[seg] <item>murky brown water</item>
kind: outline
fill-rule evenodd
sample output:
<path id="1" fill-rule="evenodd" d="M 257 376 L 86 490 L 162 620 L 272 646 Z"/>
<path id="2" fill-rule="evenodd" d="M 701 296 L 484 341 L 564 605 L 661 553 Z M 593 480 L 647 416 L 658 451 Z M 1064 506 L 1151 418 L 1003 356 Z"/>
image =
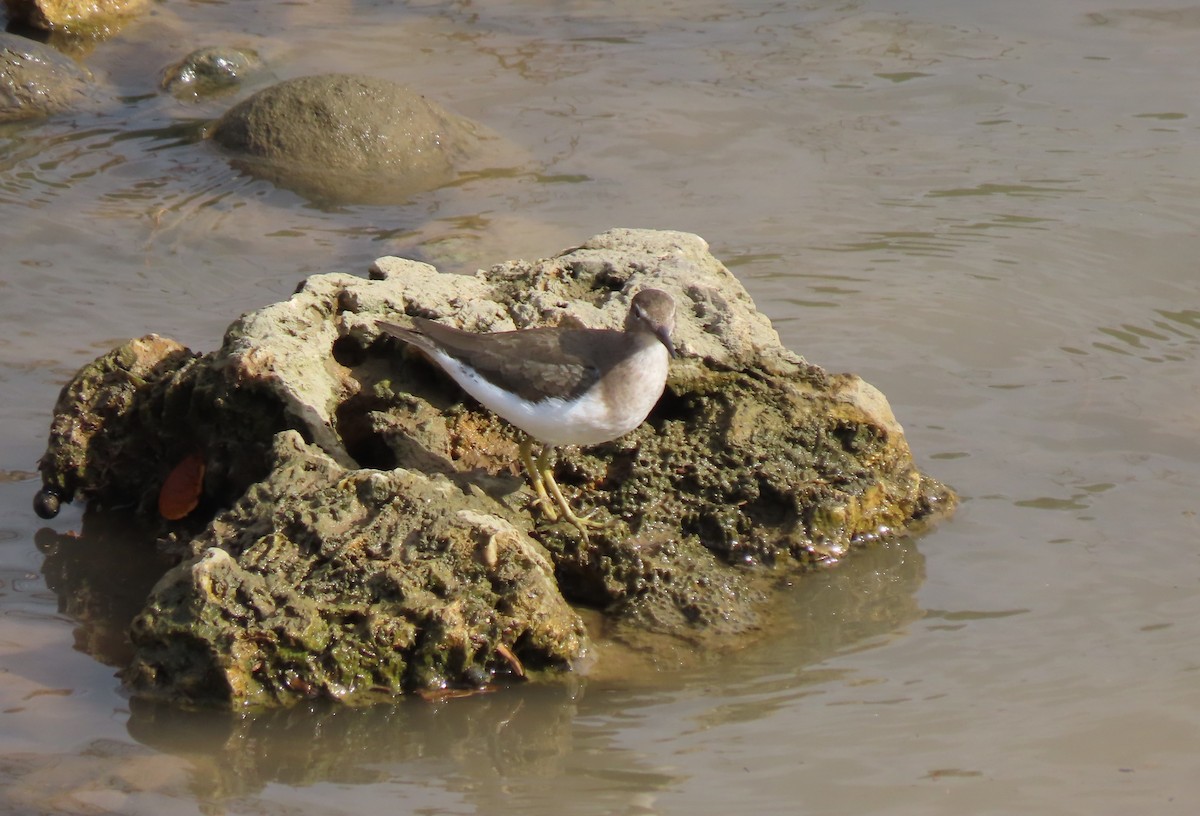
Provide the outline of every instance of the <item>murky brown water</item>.
<path id="1" fill-rule="evenodd" d="M 1200 10 L 1138 2 L 1115 7 L 1088 0 L 785 2 L 314 2 L 168 3 L 87 57 L 113 98 L 106 113 L 0 129 L 0 417 L 0 610 L 0 810 L 48 813 L 956 813 L 1183 813 L 1200 793 L 1200 658 L 1200 557 L 1198 553 L 1200 273 Z M 297 711 L 256 719 L 191 716 L 130 705 L 109 667 L 80 650 L 112 636 L 78 624 L 51 588 L 96 565 L 61 557 L 29 510 L 33 471 L 58 385 L 80 365 L 123 338 L 154 330 L 209 350 L 236 313 L 282 298 L 307 273 L 363 270 L 379 254 L 413 254 L 452 271 L 552 253 L 612 226 L 679 228 L 701 234 L 738 274 L 793 348 L 832 370 L 855 370 L 888 394 L 923 465 L 964 494 L 959 516 L 921 541 L 871 552 L 794 586 L 780 613 L 789 622 L 775 642 L 677 667 L 672 656 L 631 682 L 597 678 L 434 705 L 419 703 L 365 712 Z M 216 151 L 189 136 L 225 104 L 197 107 L 154 96 L 158 70 L 194 47 L 212 42 L 254 46 L 278 76 L 358 70 L 400 80 L 498 131 L 530 154 L 531 165 L 423 196 L 405 207 L 323 209 L 234 173 Z M 74 508 L 52 524 L 61 533 L 80 524 Z"/>

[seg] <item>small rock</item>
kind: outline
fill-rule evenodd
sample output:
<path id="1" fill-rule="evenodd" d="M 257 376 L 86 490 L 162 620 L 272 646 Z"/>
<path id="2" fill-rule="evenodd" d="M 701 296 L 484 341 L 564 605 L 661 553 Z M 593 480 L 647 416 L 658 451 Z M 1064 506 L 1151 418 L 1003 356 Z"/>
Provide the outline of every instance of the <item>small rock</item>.
<path id="1" fill-rule="evenodd" d="M 208 47 L 195 50 L 165 70 L 161 86 L 179 99 L 194 99 L 213 96 L 230 91 L 239 86 L 249 74 L 261 69 L 262 63 L 254 51 L 223 47 Z"/>

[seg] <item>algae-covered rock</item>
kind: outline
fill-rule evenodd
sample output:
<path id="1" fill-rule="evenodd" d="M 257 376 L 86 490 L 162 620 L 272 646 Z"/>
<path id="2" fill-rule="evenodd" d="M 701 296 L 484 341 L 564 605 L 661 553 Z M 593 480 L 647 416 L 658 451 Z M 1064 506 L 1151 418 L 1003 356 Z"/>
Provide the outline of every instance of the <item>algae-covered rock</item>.
<path id="1" fill-rule="evenodd" d="M 46 494 L 137 505 L 149 513 L 182 464 L 204 459 L 197 507 L 179 521 L 162 520 L 166 545 L 182 562 L 159 583 L 133 628 L 135 658 L 127 676 L 136 689 L 158 697 L 276 704 L 313 695 L 355 700 L 437 687 L 468 687 L 499 676 L 578 665 L 588 642 L 568 603 L 602 609 L 610 633 L 629 638 L 657 632 L 709 649 L 731 646 L 765 626 L 769 580 L 780 571 L 836 562 L 854 545 L 906 533 L 954 505 L 951 491 L 916 468 L 900 427 L 880 393 L 853 375 L 832 375 L 788 351 L 740 284 L 697 237 L 686 233 L 613 230 L 548 260 L 508 262 L 470 276 L 451 276 L 414 261 L 380 258 L 368 279 L 345 274 L 313 275 L 288 300 L 245 315 L 229 327 L 221 350 L 199 357 L 172 346 L 137 356 L 138 340 L 84 369 L 62 393 L 42 471 Z M 377 329 L 375 322 L 422 314 L 480 332 L 577 321 L 596 327 L 621 325 L 632 293 L 653 285 L 677 299 L 677 350 L 663 398 L 640 429 L 602 446 L 561 450 L 554 474 L 575 502 L 605 524 L 584 540 L 571 524 L 545 522 L 516 466 L 519 432 L 470 400 L 441 371 Z"/>
<path id="2" fill-rule="evenodd" d="M 91 500 L 117 496 L 116 503 L 125 503 L 127 497 L 134 496 L 141 481 L 127 482 L 130 459 L 152 462 L 162 457 L 161 433 L 142 433 L 142 414 L 147 410 L 152 416 L 151 425 L 158 425 L 162 410 L 160 396 L 170 390 L 161 384 L 185 371 L 195 355 L 175 341 L 154 335 L 132 340 L 83 367 L 62 390 L 55 406 L 50 432 L 51 443 L 38 465 L 43 475 L 43 488 L 34 502 L 40 516 L 54 517 L 61 498 Z M 157 403 L 157 407 L 147 408 L 148 403 Z"/>
<path id="3" fill-rule="evenodd" d="M 475 687 L 497 675 L 522 676 L 528 671 L 568 667 L 583 657 L 588 643 L 581 621 L 558 592 L 548 556 L 519 523 L 491 514 L 489 503 L 458 488 L 447 479 L 401 469 L 386 472 L 345 469 L 290 431 L 277 436 L 272 473 L 188 544 L 193 556 L 163 576 L 131 629 L 136 658 L 126 675 L 134 688 L 149 695 L 230 704 L 275 704 L 319 696 L 356 702 L 452 685 Z"/>

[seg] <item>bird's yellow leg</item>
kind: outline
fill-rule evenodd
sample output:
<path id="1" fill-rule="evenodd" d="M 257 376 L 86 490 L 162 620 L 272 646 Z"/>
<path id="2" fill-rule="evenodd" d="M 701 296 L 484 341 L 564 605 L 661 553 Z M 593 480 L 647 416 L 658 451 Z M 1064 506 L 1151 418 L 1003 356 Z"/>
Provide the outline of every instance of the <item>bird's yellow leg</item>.
<path id="1" fill-rule="evenodd" d="M 534 490 L 544 513 L 550 521 L 558 521 L 558 514 L 547 492 L 542 472 L 543 462 L 548 448 L 544 448 L 535 463 L 532 453 L 532 442 L 525 438 L 520 444 L 520 453 L 522 461 Z"/>
<path id="2" fill-rule="evenodd" d="M 581 517 L 575 513 L 568 503 L 556 481 L 548 460 L 551 450 L 551 446 L 545 446 L 537 460 L 537 466 L 540 478 L 553 497 L 562 519 L 574 525 L 580 532 L 585 542 L 588 542 L 587 528 L 597 529 L 609 526 L 605 523 L 590 520 L 591 513 Z"/>

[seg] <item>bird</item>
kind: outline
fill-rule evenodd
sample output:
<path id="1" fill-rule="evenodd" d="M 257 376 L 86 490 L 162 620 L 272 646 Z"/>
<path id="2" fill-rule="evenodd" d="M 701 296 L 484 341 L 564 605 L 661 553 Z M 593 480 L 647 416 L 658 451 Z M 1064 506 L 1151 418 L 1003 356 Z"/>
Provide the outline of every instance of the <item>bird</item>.
<path id="1" fill-rule="evenodd" d="M 528 435 L 520 443 L 520 457 L 543 513 L 552 523 L 561 519 L 576 527 L 586 543 L 589 527 L 604 526 L 574 512 L 554 478 L 550 458 L 555 448 L 572 445 L 589 446 L 605 443 L 631 432 L 645 420 L 665 390 L 670 360 L 678 355 L 671 336 L 675 326 L 676 303 L 670 293 L 648 287 L 632 297 L 622 330 L 559 326 L 487 333 L 470 332 L 414 316 L 411 327 L 385 321 L 375 323 L 381 331 L 416 347 L 481 404 Z M 533 454 L 533 440 L 543 445 L 536 459 Z"/>

